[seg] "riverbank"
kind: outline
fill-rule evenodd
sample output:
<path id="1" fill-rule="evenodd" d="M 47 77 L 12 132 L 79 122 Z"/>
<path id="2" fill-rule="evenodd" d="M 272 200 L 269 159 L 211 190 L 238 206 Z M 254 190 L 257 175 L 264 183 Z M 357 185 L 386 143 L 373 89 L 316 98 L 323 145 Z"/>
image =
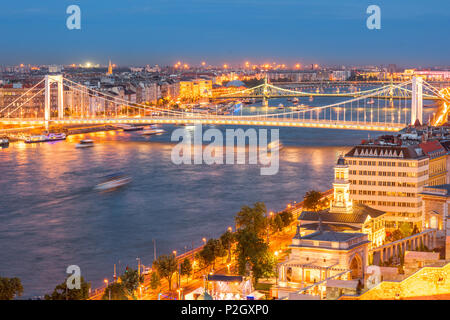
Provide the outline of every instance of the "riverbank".
<path id="1" fill-rule="evenodd" d="M 285 227 L 281 234 L 287 230 L 293 230 L 293 226 L 297 225 L 297 220 L 303 209 L 304 201 L 303 201 L 289 205 L 283 210 L 274 213 L 274 216 L 285 211 L 291 212 L 293 214 L 294 220 L 290 226 Z M 175 257 L 178 265 L 186 258 L 187 258 L 193 262 L 196 254 L 205 246 L 201 245 Z M 91 291 L 89 298 L 89 300 L 100 300 L 107 286 L 106 284 Z M 150 289 L 151 273 L 153 270 L 148 274 L 144 275 L 144 280 L 143 284 L 144 292 L 139 295 L 144 296 L 152 296 L 151 292 L 145 292 L 148 291 L 153 291 Z M 270 248 L 281 246 L 279 237 L 272 237 L 269 241 Z M 201 274 L 203 269 L 193 271 L 192 280 L 197 279 L 201 279 Z M 332 188 L 322 193 L 323 197 L 329 199 L 333 196 L 333 190 Z M 236 261 L 232 261 L 229 265 L 226 266 L 228 270 L 233 269 Z M 185 288 L 183 290 L 183 295 L 190 293 L 190 291 Z M 289 242 L 291 238 L 287 236 L 284 240 L 285 243 Z M 197 289 L 192 284 L 188 287 L 192 290 Z M 174 290 L 178 287 L 175 284 Z"/>

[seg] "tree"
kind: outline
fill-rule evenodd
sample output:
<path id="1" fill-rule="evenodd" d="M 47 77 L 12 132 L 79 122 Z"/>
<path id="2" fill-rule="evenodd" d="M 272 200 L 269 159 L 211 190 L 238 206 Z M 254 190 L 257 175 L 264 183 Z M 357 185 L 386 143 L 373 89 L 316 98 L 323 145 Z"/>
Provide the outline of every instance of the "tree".
<path id="1" fill-rule="evenodd" d="M 242 229 L 237 232 L 237 244 L 236 248 L 238 273 L 243 276 L 248 275 L 248 267 L 252 269 L 254 283 L 256 284 L 261 277 L 267 277 L 272 275 L 274 271 L 275 260 L 269 249 L 269 245 L 251 229 L 248 228 Z"/>
<path id="2" fill-rule="evenodd" d="M 169 286 L 169 290 L 172 290 L 172 279 L 173 275 L 177 270 L 177 263 L 174 255 L 170 255 L 165 255 L 159 256 L 157 260 L 153 262 L 153 266 L 157 271 L 160 278 L 166 278 L 168 282 Z"/>
<path id="3" fill-rule="evenodd" d="M 305 208 L 311 209 L 315 212 L 317 212 L 325 203 L 324 199 L 322 201 L 323 195 L 323 194 L 317 191 L 313 190 L 311 190 L 305 194 L 304 200 L 304 204 Z"/>
<path id="4" fill-rule="evenodd" d="M 255 285 L 257 284 L 259 279 L 264 278 L 268 278 L 276 275 L 276 271 L 275 273 L 276 263 L 277 263 L 276 258 L 269 249 L 268 247 L 256 254 L 251 260 L 253 280 Z"/>
<path id="5" fill-rule="evenodd" d="M 219 240 L 217 239 L 209 239 L 208 241 L 199 253 L 198 257 L 199 256 L 201 264 L 206 267 L 213 266 L 213 270 L 215 267 L 215 262 L 216 258 L 225 256 L 227 252 L 226 251 Z"/>
<path id="6" fill-rule="evenodd" d="M 224 249 L 228 251 L 228 262 L 232 261 L 231 260 L 231 250 L 232 246 L 235 242 L 236 241 L 235 237 L 233 233 L 227 230 L 224 234 L 221 235 L 220 240 L 221 243 L 224 248 Z"/>
<path id="7" fill-rule="evenodd" d="M 44 296 L 45 300 L 85 300 L 89 298 L 90 283 L 85 282 L 83 277 L 80 277 L 80 289 L 68 289 L 67 282 L 68 276 L 64 282 L 56 286 L 53 292 L 49 295 Z"/>
<path id="8" fill-rule="evenodd" d="M 243 206 L 237 214 L 235 218 L 236 225 L 240 229 L 248 228 L 255 232 L 256 234 L 261 235 L 265 233 L 266 231 L 268 220 L 266 217 L 267 210 L 265 204 L 261 202 L 255 203 L 253 208 L 247 206 Z"/>
<path id="9" fill-rule="evenodd" d="M 129 268 L 120 278 L 121 282 L 124 287 L 129 293 L 130 295 L 134 296 L 134 291 L 138 288 L 140 284 L 144 282 L 144 276 L 142 275 L 139 276 L 139 274 L 137 270 L 131 269 Z"/>
<path id="10" fill-rule="evenodd" d="M 21 296 L 23 292 L 23 287 L 20 279 L 16 277 L 12 278 L 8 278 L 0 277 L 0 300 L 11 300 L 15 297 L 17 296 Z"/>
<path id="11" fill-rule="evenodd" d="M 127 290 L 125 286 L 122 282 L 116 282 L 108 285 L 104 292 L 103 297 L 102 295 L 102 300 L 128 300 Z"/>
<path id="12" fill-rule="evenodd" d="M 284 211 L 279 214 L 279 215 L 281 218 L 283 223 L 283 227 L 287 227 L 294 221 L 294 217 L 291 211 Z"/>
<path id="13" fill-rule="evenodd" d="M 191 261 L 187 258 L 185 258 L 182 263 L 181 266 L 181 270 L 180 274 L 186 276 L 188 279 L 191 274 L 193 269 L 192 266 Z"/>
<path id="14" fill-rule="evenodd" d="M 271 228 L 273 232 L 277 232 L 282 231 L 284 224 L 283 226 L 283 221 L 280 215 L 279 214 L 274 217 L 276 218 L 271 219 Z"/>
<path id="15" fill-rule="evenodd" d="M 412 235 L 413 229 L 412 224 L 407 222 L 402 222 L 404 223 L 400 223 L 399 228 L 403 236 L 404 237 L 408 237 L 408 236 Z"/>
<path id="16" fill-rule="evenodd" d="M 160 285 L 161 287 L 160 277 L 159 277 L 157 272 L 152 272 L 151 277 L 150 285 L 153 290 L 156 290 Z"/>

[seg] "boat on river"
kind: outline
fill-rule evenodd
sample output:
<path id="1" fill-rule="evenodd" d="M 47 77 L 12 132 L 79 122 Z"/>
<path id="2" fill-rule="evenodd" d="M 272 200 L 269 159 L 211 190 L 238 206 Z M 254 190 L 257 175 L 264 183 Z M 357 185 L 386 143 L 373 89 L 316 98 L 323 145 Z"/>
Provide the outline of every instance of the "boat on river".
<path id="1" fill-rule="evenodd" d="M 47 142 L 63 140 L 66 140 L 66 136 L 67 137 L 65 133 L 49 133 L 51 134 L 43 135 L 38 135 L 28 136 L 30 137 L 26 138 L 25 143 L 32 143 Z"/>
<path id="2" fill-rule="evenodd" d="M 76 146 L 76 148 L 84 148 L 93 147 L 94 145 L 94 141 L 90 139 L 84 139 L 86 140 L 81 140 Z"/>
<path id="3" fill-rule="evenodd" d="M 120 173 L 116 173 L 105 177 L 103 182 L 98 184 L 94 187 L 95 190 L 100 191 L 106 191 L 116 189 L 126 185 L 130 183 L 132 179 L 128 176 L 124 174 Z"/>
<path id="4" fill-rule="evenodd" d="M 9 146 L 9 139 L 6 137 L 2 137 L 4 138 L 0 138 L 0 147 L 5 147 Z"/>

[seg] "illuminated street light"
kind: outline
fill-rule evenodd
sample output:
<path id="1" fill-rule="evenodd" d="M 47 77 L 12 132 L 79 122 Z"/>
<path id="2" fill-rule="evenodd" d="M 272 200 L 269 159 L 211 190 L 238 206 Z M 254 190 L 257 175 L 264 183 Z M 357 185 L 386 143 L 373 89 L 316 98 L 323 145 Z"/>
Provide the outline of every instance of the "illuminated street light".
<path id="1" fill-rule="evenodd" d="M 109 294 L 109 300 L 111 300 L 111 288 L 108 290 Z M 104 281 L 106 285 L 107 288 L 108 286 L 108 279 L 104 279 Z"/>
<path id="2" fill-rule="evenodd" d="M 206 238 L 202 238 L 202 240 L 204 243 L 205 245 L 206 243 Z"/>

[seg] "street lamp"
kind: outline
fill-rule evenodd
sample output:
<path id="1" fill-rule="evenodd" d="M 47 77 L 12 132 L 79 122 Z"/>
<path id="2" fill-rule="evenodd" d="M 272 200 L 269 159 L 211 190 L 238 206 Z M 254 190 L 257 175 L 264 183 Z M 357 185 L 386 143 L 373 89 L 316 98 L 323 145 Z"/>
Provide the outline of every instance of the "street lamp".
<path id="1" fill-rule="evenodd" d="M 138 261 L 138 276 L 140 279 L 140 268 L 141 270 L 140 266 L 140 262 L 141 262 L 139 257 L 135 259 Z"/>
<path id="2" fill-rule="evenodd" d="M 202 238 L 202 240 L 204 243 L 205 245 L 206 243 L 206 238 Z"/>
<path id="3" fill-rule="evenodd" d="M 109 300 L 111 300 L 111 288 L 108 289 L 109 296 Z M 106 285 L 107 288 L 108 286 L 108 279 L 104 279 L 104 281 Z"/>
<path id="4" fill-rule="evenodd" d="M 230 232 L 232 232 L 232 227 L 230 225 L 228 228 L 229 233 Z"/>
<path id="5" fill-rule="evenodd" d="M 175 250 L 172 252 L 175 257 L 176 257 L 177 251 Z"/>

